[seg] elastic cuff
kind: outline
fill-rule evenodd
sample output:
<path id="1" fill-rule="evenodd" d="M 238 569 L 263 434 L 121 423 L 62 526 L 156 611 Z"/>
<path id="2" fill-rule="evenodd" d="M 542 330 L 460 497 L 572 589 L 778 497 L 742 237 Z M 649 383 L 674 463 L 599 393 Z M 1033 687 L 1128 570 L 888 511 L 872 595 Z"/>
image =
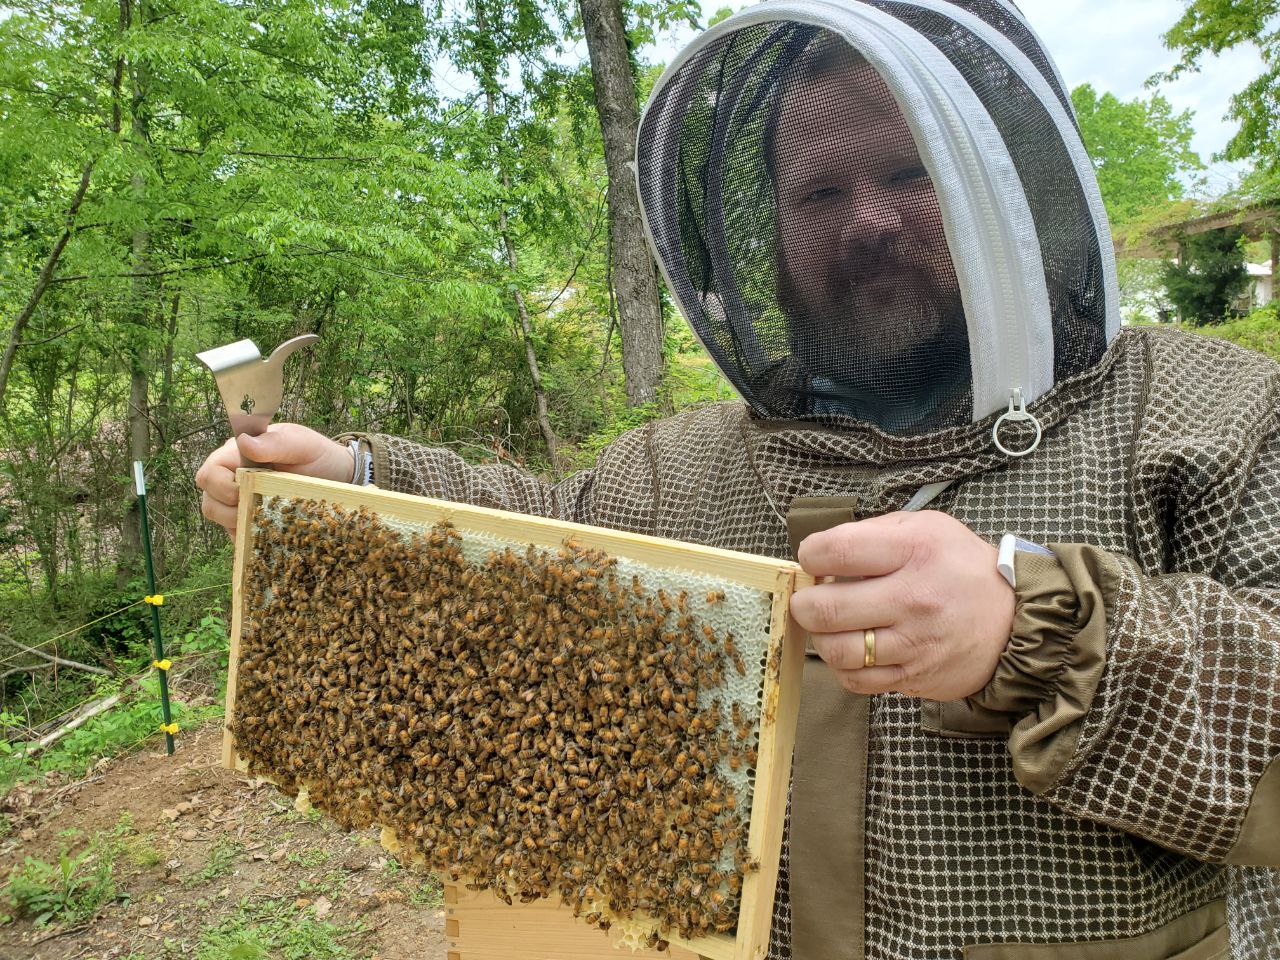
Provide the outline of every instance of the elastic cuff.
<path id="1" fill-rule="evenodd" d="M 1077 620 L 1079 604 L 1070 580 L 1055 556 L 1018 552 L 1015 557 L 1017 588 L 1017 601 L 1010 640 L 999 660 L 994 676 L 983 689 L 969 698 L 976 705 L 995 711 L 1016 714 L 1030 713 L 1054 694 L 1079 628 Z"/>
<path id="2" fill-rule="evenodd" d="M 1018 598 L 1011 639 L 989 684 L 968 700 L 980 707 L 1020 716 L 1011 733 L 1009 747 L 1017 780 L 1033 793 L 1044 793 L 1058 780 L 1074 754 L 1105 666 L 1107 629 L 1104 597 L 1114 597 L 1121 572 L 1120 560 L 1103 549 L 1081 544 L 1050 544 L 1054 555 L 1017 554 Z"/>

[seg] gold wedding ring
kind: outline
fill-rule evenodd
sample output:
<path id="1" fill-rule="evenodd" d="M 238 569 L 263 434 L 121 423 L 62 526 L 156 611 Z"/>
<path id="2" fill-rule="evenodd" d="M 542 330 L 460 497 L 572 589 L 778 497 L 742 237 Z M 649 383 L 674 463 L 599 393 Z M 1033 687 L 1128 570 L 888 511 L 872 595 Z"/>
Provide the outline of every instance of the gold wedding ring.
<path id="1" fill-rule="evenodd" d="M 875 647 L 876 641 L 874 629 L 866 629 L 864 632 L 864 643 L 865 647 L 864 662 L 864 667 L 874 667 L 876 664 L 876 651 Z"/>

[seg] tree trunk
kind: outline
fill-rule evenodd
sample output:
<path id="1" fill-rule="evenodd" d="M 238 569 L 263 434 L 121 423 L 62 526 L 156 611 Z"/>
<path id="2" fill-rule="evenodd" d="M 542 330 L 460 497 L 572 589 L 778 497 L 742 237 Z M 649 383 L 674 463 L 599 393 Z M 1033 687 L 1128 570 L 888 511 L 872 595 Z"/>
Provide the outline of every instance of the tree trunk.
<path id="1" fill-rule="evenodd" d="M 539 366 L 533 344 L 531 323 L 525 299 L 518 285 L 513 282 L 513 288 L 526 354 L 526 358 L 534 388 L 538 423 L 549 452 L 553 472 L 558 478 L 563 472 L 563 465 L 558 450 L 558 442 L 550 422 L 548 404 L 541 380 Z M 516 251 L 507 228 L 507 219 L 505 210 L 500 213 L 500 228 L 507 256 L 508 265 L 514 275 L 517 269 Z"/>
<path id="2" fill-rule="evenodd" d="M 167 331 L 161 368 L 161 381 L 160 396 L 155 408 L 155 424 L 158 435 L 159 451 L 164 452 L 168 447 L 170 438 L 173 434 L 172 425 L 169 421 L 171 414 L 173 386 L 173 374 L 174 352 L 181 299 L 181 293 L 174 293 L 170 305 Z"/>
<path id="3" fill-rule="evenodd" d="M 608 179 L 607 201 L 610 224 L 610 253 L 621 335 L 626 397 L 631 406 L 655 401 L 664 370 L 662 354 L 663 338 L 661 306 L 655 268 L 644 236 L 637 189 L 631 163 L 634 157 L 639 119 L 634 76 L 632 72 L 620 0 L 579 0 L 591 64 L 596 104 L 602 131 Z"/>
<path id="4" fill-rule="evenodd" d="M 129 427 L 129 460 L 146 462 L 150 452 L 148 385 L 143 331 L 148 323 L 150 302 L 150 275 L 151 232 L 145 225 L 134 230 L 131 240 L 131 263 L 130 298 L 128 321 L 133 330 L 127 342 L 130 371 L 130 393 L 127 419 Z M 140 513 L 137 501 L 130 490 L 130 504 L 123 518 L 122 539 L 117 569 L 117 586 L 122 588 L 130 577 L 141 570 L 143 551 Z M 134 150 L 139 154 L 138 163 L 149 139 L 149 123 L 144 111 L 145 89 L 144 67 L 134 64 L 130 70 L 132 91 L 130 111 Z M 135 171 L 131 178 L 133 200 L 141 203 L 145 189 L 145 181 L 141 172 Z M 130 0 L 121 0 L 122 20 L 131 28 L 132 22 Z M 137 10 L 140 23 L 146 24 L 146 0 L 140 0 Z"/>
<path id="5" fill-rule="evenodd" d="M 508 267 L 511 273 L 511 282 L 524 344 L 527 363 L 535 395 L 537 423 L 548 450 L 553 473 L 558 477 L 563 473 L 563 463 L 558 451 L 558 442 L 549 419 L 549 409 L 540 374 L 540 368 L 532 340 L 532 326 L 525 299 L 515 277 L 518 267 L 515 245 L 510 234 L 507 214 L 504 206 L 499 209 L 499 230 Z M 489 75 L 482 77 L 486 101 L 486 114 L 492 118 L 496 112 L 494 90 L 496 77 Z M 477 26 L 483 31 L 486 27 L 483 4 L 477 3 L 475 9 Z M 511 187 L 510 178 L 506 170 L 502 168 L 501 173 L 504 188 L 509 194 Z"/>
<path id="6" fill-rule="evenodd" d="M 1270 243 L 1271 269 L 1271 301 L 1280 301 L 1280 227 L 1271 232 Z"/>
<path id="7" fill-rule="evenodd" d="M 27 325 L 34 314 L 49 285 L 62 254 L 74 231 L 74 225 L 80 207 L 89 186 L 94 163 L 91 159 L 83 169 L 79 185 L 67 212 L 64 229 L 48 255 L 26 304 L 14 323 L 3 356 L 0 360 L 0 411 L 4 406 L 4 399 L 15 353 Z"/>
<path id="8" fill-rule="evenodd" d="M 1187 261 L 1187 249 L 1185 239 L 1179 239 L 1177 246 L 1177 262 L 1180 267 L 1185 265 Z M 1176 306 L 1175 321 L 1175 325 L 1182 326 L 1185 322 L 1184 310 L 1181 305 Z"/>

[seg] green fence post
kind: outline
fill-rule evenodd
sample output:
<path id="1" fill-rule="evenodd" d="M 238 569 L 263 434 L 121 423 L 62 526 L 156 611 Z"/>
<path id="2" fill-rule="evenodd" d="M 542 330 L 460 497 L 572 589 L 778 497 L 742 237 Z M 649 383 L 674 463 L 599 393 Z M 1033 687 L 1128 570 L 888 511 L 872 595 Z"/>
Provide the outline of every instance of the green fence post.
<path id="1" fill-rule="evenodd" d="M 165 659 L 159 612 L 159 607 L 163 602 L 163 596 L 156 593 L 156 587 L 148 518 L 145 481 L 142 461 L 134 461 L 135 486 L 140 510 L 141 532 L 144 549 L 145 565 L 149 592 L 145 599 L 151 610 L 153 634 L 153 665 L 159 674 L 163 720 L 161 729 L 165 732 L 167 753 L 171 756 L 174 752 L 174 733 L 178 730 L 172 719 L 167 676 L 170 662 Z"/>

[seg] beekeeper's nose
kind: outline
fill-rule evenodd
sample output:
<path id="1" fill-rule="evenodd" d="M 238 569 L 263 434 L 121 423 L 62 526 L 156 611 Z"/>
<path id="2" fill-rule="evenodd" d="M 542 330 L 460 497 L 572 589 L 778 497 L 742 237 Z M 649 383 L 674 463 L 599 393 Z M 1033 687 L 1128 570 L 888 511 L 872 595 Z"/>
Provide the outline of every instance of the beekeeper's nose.
<path id="1" fill-rule="evenodd" d="M 842 226 L 840 238 L 842 250 L 845 256 L 854 256 L 871 251 L 879 251 L 893 244 L 903 232 L 904 217 L 897 199 L 879 183 L 864 183 L 851 188 L 850 202 L 844 212 L 845 221 Z"/>

